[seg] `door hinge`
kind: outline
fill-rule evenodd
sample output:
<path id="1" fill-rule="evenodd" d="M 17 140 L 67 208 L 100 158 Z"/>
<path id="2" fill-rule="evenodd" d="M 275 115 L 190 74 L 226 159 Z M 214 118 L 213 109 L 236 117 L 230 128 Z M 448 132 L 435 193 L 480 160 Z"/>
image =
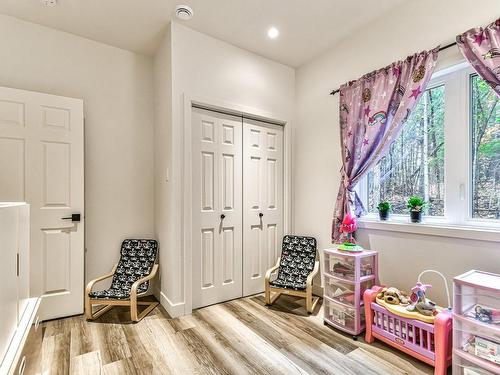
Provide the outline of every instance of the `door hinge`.
<path id="1" fill-rule="evenodd" d="M 19 253 L 17 253 L 16 256 L 16 276 L 19 277 L 20 273 L 19 271 L 20 267 L 19 257 Z"/>

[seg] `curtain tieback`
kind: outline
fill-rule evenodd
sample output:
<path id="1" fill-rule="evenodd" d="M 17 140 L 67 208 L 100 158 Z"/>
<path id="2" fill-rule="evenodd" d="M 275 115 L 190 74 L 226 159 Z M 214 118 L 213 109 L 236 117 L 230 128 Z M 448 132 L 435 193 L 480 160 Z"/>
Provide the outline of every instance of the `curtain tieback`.
<path id="1" fill-rule="evenodd" d="M 343 183 L 345 188 L 348 189 L 351 184 L 351 180 L 344 172 L 343 177 Z"/>

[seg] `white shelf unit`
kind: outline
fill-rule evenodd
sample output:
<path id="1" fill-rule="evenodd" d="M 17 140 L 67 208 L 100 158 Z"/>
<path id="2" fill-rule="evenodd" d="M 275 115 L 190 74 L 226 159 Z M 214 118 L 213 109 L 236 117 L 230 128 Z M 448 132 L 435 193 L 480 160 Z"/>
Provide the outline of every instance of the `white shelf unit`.
<path id="1" fill-rule="evenodd" d="M 39 296 L 30 296 L 30 206 L 25 203 L 17 202 L 0 202 L 0 284 L 2 288 L 2 300 L 0 304 L 0 375 L 23 374 L 21 373 L 32 374 L 40 372 L 41 348 L 41 328 L 39 327 L 38 310 L 40 303 Z"/>

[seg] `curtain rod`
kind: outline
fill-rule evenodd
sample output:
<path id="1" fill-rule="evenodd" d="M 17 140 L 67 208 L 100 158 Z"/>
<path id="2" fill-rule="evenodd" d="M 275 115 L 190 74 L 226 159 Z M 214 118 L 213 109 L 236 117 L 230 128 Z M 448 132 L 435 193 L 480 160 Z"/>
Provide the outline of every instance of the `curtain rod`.
<path id="1" fill-rule="evenodd" d="M 456 43 L 455 41 L 444 46 L 439 48 L 439 51 L 441 51 L 449 48 L 457 44 Z M 335 89 L 330 92 L 330 95 L 334 95 L 338 93 L 340 90 L 340 88 L 336 89 Z"/>

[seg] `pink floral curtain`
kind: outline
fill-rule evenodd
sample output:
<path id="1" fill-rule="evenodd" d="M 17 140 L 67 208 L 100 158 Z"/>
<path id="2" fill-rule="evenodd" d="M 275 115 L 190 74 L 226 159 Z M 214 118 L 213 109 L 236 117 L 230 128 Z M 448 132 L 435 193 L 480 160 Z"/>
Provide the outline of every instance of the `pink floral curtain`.
<path id="1" fill-rule="evenodd" d="M 342 157 L 343 166 L 341 170 L 342 178 L 337 198 L 332 229 L 332 242 L 338 242 L 340 237 L 339 228 L 344 216 L 349 212 L 354 213 L 359 217 L 363 212 L 364 208 L 354 189 L 359 180 L 379 161 L 398 134 L 402 126 L 408 118 L 419 98 L 424 91 L 433 72 L 438 54 L 438 47 L 433 50 L 426 51 L 410 56 L 405 60 L 396 62 L 385 68 L 368 74 L 357 80 L 341 86 L 340 91 L 340 122 Z"/>
<path id="2" fill-rule="evenodd" d="M 485 28 L 474 28 L 466 32 L 461 35 L 457 36 L 457 44 L 463 55 L 474 68 L 481 78 L 483 79 L 491 86 L 498 96 L 500 96 L 500 18 Z"/>

